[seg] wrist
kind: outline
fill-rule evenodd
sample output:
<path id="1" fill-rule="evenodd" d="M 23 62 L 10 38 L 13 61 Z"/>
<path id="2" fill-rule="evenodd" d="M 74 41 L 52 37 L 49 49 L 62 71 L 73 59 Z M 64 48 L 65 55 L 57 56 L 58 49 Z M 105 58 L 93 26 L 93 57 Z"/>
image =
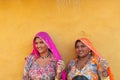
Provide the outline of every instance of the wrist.
<path id="1" fill-rule="evenodd" d="M 61 78 L 61 72 L 57 72 L 56 77 L 55 75 L 55 80 L 60 80 Z"/>
<path id="2" fill-rule="evenodd" d="M 62 72 L 57 72 L 58 75 L 61 75 Z"/>
<path id="3" fill-rule="evenodd" d="M 61 80 L 59 79 L 55 77 L 55 80 Z"/>
<path id="4" fill-rule="evenodd" d="M 106 70 L 102 72 L 102 75 L 105 77 L 109 76 L 108 75 L 108 71 Z"/>

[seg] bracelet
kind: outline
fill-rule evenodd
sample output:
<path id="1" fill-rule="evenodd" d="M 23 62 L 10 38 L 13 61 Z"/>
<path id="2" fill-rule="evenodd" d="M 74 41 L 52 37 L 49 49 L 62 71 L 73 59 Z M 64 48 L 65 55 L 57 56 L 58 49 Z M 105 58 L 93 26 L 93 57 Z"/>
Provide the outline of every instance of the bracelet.
<path id="1" fill-rule="evenodd" d="M 59 80 L 59 79 L 55 77 L 55 80 Z"/>

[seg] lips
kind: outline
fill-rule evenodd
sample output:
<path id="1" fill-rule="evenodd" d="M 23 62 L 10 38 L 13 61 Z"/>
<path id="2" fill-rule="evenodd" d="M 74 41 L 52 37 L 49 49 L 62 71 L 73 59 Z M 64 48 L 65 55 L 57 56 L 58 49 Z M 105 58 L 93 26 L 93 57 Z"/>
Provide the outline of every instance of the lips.
<path id="1" fill-rule="evenodd" d="M 43 48 L 39 48 L 37 49 L 41 49 Z"/>
<path id="2" fill-rule="evenodd" d="M 82 54 L 84 52 L 82 51 L 78 51 L 78 53 Z"/>
<path id="3" fill-rule="evenodd" d="M 36 48 L 39 50 L 42 50 L 41 46 L 40 48 Z"/>
<path id="4" fill-rule="evenodd" d="M 78 54 L 80 56 L 84 55 L 84 52 L 83 51 L 79 51 Z"/>

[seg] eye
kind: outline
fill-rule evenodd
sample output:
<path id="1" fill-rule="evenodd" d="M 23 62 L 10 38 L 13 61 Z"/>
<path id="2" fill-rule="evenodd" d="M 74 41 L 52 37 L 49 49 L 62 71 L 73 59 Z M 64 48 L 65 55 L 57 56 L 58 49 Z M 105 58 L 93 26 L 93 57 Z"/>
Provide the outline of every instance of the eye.
<path id="1" fill-rule="evenodd" d="M 74 47 L 77 48 L 79 48 L 79 46 Z"/>
<path id="2" fill-rule="evenodd" d="M 85 45 L 81 45 L 81 48 L 87 47 Z"/>
<path id="3" fill-rule="evenodd" d="M 35 44 L 38 44 L 38 42 L 35 42 Z"/>
<path id="4" fill-rule="evenodd" d="M 83 45 L 79 45 L 81 46 L 77 45 L 76 48 L 85 48 L 87 46 Z"/>
<path id="5" fill-rule="evenodd" d="M 41 44 L 44 44 L 44 42 L 42 41 L 38 42 Z"/>

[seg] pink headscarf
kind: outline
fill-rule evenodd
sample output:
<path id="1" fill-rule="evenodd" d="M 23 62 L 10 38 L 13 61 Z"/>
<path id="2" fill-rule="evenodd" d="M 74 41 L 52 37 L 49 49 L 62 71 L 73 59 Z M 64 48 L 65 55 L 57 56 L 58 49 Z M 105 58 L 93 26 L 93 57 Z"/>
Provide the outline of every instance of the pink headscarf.
<path id="1" fill-rule="evenodd" d="M 58 51 L 55 45 L 52 40 L 48 34 L 49 33 L 43 32 L 39 32 L 35 35 L 34 40 L 36 36 L 37 37 L 41 39 L 41 41 L 42 39 L 45 44 L 46 44 L 53 54 L 53 55 L 56 59 L 57 61 L 62 59 L 59 52 Z M 36 58 L 40 57 L 39 56 L 39 54 L 35 46 L 35 43 L 33 39 L 33 44 L 34 50 L 33 48 L 32 54 L 35 55 Z M 64 70 L 62 73 L 62 80 L 66 80 L 66 74 Z"/>

